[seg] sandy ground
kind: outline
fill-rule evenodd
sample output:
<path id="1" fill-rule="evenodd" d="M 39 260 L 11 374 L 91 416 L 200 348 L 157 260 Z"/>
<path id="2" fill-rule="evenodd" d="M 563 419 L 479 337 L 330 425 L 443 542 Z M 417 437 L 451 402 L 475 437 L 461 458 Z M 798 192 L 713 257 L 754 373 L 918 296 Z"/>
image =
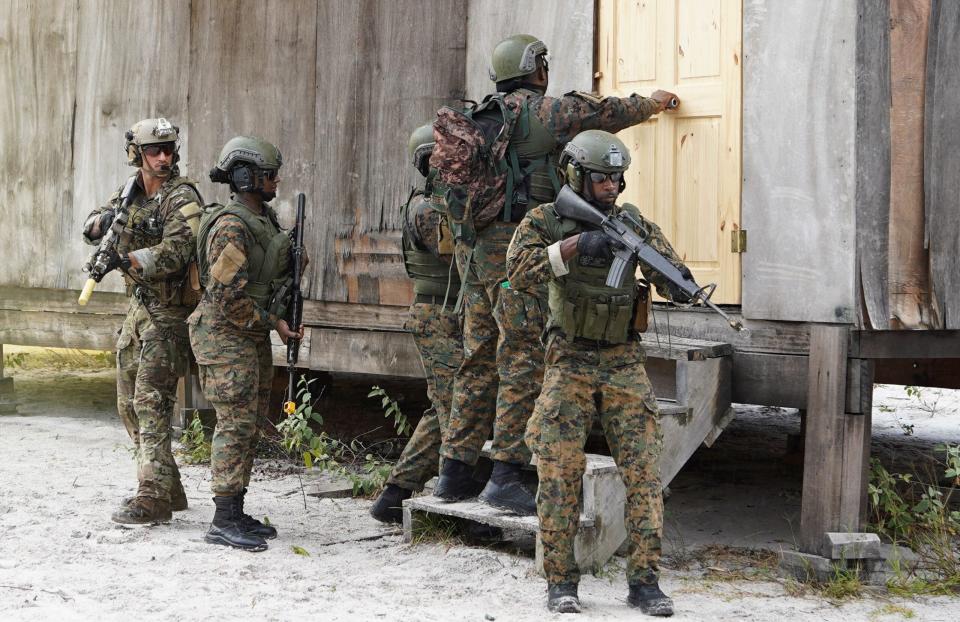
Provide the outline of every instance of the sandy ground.
<path id="1" fill-rule="evenodd" d="M 127 438 L 113 411 L 113 372 L 21 370 L 14 372 L 20 414 L 0 417 L 0 620 L 478 620 L 529 621 L 562 618 L 545 610 L 545 586 L 529 556 L 457 543 L 404 544 L 398 529 L 384 527 L 367 516 L 369 500 L 321 500 L 296 494 L 300 485 L 296 475 L 277 477 L 257 468 L 248 498 L 247 509 L 279 526 L 280 536 L 265 553 L 252 554 L 204 544 L 202 535 L 212 514 L 207 467 L 182 467 L 190 508 L 166 525 L 127 529 L 108 520 L 118 501 L 133 490 L 134 472 Z M 660 585 L 675 598 L 678 620 L 960 620 L 960 598 L 895 599 L 878 590 L 856 600 L 833 604 L 809 590 L 797 596 L 794 583 L 771 576 L 765 580 L 725 580 L 723 571 L 709 570 L 695 560 L 704 545 L 775 548 L 792 546 L 799 515 L 800 470 L 785 454 L 787 435 L 800 429 L 795 411 L 740 406 L 736 419 L 712 449 L 701 451 L 674 482 L 666 506 L 666 564 Z M 874 451 L 888 460 L 926 457 L 937 442 L 960 442 L 960 394 L 924 388 L 927 403 L 906 396 L 902 386 L 876 388 Z M 615 559 L 599 577 L 586 576 L 581 583 L 582 620 L 634 619 L 642 616 L 626 606 L 622 561 Z M 309 556 L 295 554 L 293 546 L 305 548 Z M 929 407 L 934 395 L 939 396 L 932 415 Z"/>

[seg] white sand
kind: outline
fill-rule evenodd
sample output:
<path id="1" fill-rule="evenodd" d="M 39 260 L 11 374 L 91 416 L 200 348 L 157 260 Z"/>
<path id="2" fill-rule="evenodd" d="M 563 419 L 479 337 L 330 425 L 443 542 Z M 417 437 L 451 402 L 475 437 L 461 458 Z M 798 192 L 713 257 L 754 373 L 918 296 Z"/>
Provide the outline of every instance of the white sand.
<path id="1" fill-rule="evenodd" d="M 166 525 L 127 529 L 108 520 L 119 500 L 133 489 L 134 473 L 127 438 L 112 409 L 112 373 L 30 372 L 15 375 L 21 414 L 0 419 L 0 620 L 477 620 L 528 621 L 563 618 L 544 610 L 544 582 L 534 572 L 532 559 L 479 547 L 403 544 L 398 529 L 385 528 L 367 516 L 368 500 L 319 500 L 288 493 L 299 488 L 297 476 L 269 479 L 256 473 L 246 503 L 252 514 L 268 516 L 281 532 L 265 553 L 253 554 L 205 544 L 201 537 L 212 515 L 207 467 L 182 467 L 191 508 Z M 895 605 L 913 613 L 913 620 L 960 620 L 960 598 L 898 599 L 879 592 L 838 606 L 815 596 L 788 597 L 783 581 L 704 582 L 697 571 L 667 570 L 660 584 L 676 600 L 677 620 L 899 620 L 904 615 L 883 608 Z M 797 508 L 798 498 L 749 482 L 710 487 L 705 476 L 677 480 L 677 490 L 666 506 L 672 549 L 715 541 L 744 546 L 789 541 L 788 515 Z M 894 413 L 876 411 L 875 433 L 893 442 L 905 435 L 896 420 L 914 424 L 912 439 L 960 438 L 960 399 L 956 392 L 943 392 L 937 417 L 897 398 L 904 396 L 902 387 L 877 389 L 878 404 L 895 409 Z M 610 578 L 584 577 L 580 590 L 584 611 L 579 620 L 636 619 L 643 616 L 625 605 L 626 585 L 621 572 Z M 764 414 L 759 409 L 743 408 L 741 418 L 748 422 Z M 795 425 L 790 414 L 776 410 L 782 429 Z M 731 506 L 731 499 L 756 506 L 749 510 Z M 757 524 L 737 529 L 746 514 Z M 293 553 L 292 545 L 308 550 L 309 558 Z"/>

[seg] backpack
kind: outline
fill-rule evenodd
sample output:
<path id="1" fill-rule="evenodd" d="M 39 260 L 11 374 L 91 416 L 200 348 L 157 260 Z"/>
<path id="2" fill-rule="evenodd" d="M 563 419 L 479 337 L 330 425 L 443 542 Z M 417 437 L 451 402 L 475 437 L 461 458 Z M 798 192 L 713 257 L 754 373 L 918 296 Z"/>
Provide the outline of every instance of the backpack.
<path id="1" fill-rule="evenodd" d="M 506 103 L 503 92 L 489 95 L 479 104 L 474 103 L 465 109 L 457 109 L 447 106 L 439 110 L 434 125 L 435 144 L 430 160 L 430 167 L 438 172 L 439 183 L 447 188 L 446 201 L 451 221 L 454 237 L 472 245 L 476 232 L 486 227 L 503 214 L 505 221 L 510 221 L 512 208 L 528 172 L 520 168 L 515 151 L 510 148 L 510 141 L 519 118 L 526 113 L 526 102 L 520 105 Z"/>

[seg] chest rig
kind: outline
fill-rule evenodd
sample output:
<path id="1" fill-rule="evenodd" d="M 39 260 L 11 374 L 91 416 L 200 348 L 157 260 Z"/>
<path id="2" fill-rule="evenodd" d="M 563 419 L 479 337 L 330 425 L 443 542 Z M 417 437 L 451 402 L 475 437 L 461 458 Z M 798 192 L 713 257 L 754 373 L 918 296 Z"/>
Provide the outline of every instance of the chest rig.
<path id="1" fill-rule="evenodd" d="M 210 205 L 201 220 L 197 240 L 197 253 L 201 281 L 205 288 L 209 278 L 209 263 L 207 253 L 209 232 L 219 217 L 229 214 L 240 218 L 255 243 L 247 246 L 247 282 L 243 291 L 256 302 L 258 306 L 277 316 L 284 316 L 288 302 L 292 278 L 290 274 L 290 237 L 280 227 L 274 211 L 268 205 L 263 205 L 263 213 L 259 216 L 237 201 L 232 201 L 226 205 Z"/>
<path id="2" fill-rule="evenodd" d="M 401 209 L 403 258 L 406 273 L 414 281 L 415 302 L 435 304 L 444 304 L 447 300 L 456 301 L 460 288 L 460 277 L 452 261 L 441 260 L 439 255 L 452 255 L 452 237 L 443 214 L 434 202 L 434 198 L 428 194 L 430 187 L 429 182 L 425 190 L 414 189 Z"/>
<path id="3" fill-rule="evenodd" d="M 618 288 L 607 287 L 605 282 L 611 261 L 577 255 L 569 261 L 569 274 L 551 280 L 549 284 L 549 317 L 547 331 L 557 329 L 571 339 L 578 338 L 610 344 L 620 344 L 629 341 L 638 298 L 638 288 L 635 276 L 637 265 L 634 259 L 626 272 L 632 276 L 624 279 L 624 284 Z M 553 241 L 559 241 L 586 230 L 577 221 L 560 218 L 550 205 L 543 210 L 548 231 Z M 639 209 L 629 204 L 625 204 L 617 209 L 629 211 L 640 220 Z"/>

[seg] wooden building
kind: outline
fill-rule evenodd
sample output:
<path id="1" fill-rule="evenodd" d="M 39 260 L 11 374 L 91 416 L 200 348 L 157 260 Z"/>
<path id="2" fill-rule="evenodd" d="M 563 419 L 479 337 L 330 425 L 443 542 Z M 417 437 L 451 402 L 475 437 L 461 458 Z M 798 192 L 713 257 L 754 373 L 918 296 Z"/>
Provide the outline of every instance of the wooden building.
<path id="1" fill-rule="evenodd" d="M 797 407 L 808 411 L 806 476 L 802 546 L 816 551 L 823 531 L 856 530 L 864 511 L 873 381 L 960 387 L 960 158 L 960 65 L 960 6 L 944 0 L 853 0 L 802 2 L 759 0 L 362 0 L 167 0 L 151 4 L 114 0 L 11 0 L 0 7 L 0 195 L 4 260 L 0 267 L 0 342 L 110 349 L 125 305 L 118 279 L 107 279 L 85 309 L 75 306 L 88 248 L 79 241 L 80 223 L 125 177 L 122 131 L 141 117 L 164 116 L 182 127 L 184 170 L 199 181 L 207 201 L 227 198 L 205 178 L 224 140 L 238 133 L 255 133 L 277 143 L 285 156 L 278 210 L 289 223 L 295 192 L 308 195 L 307 337 L 301 360 L 319 370 L 415 377 L 424 374 L 411 339 L 401 328 L 412 293 L 399 257 L 398 209 L 412 178 L 404 147 L 410 130 L 430 119 L 437 107 L 465 96 L 480 97 L 491 87 L 485 71 L 493 44 L 504 35 L 526 31 L 545 39 L 551 51 L 551 94 L 594 89 L 605 95 L 671 89 L 684 101 L 681 109 L 621 133 L 634 153 L 625 196 L 661 225 L 701 282 L 718 282 L 714 299 L 742 317 L 749 331 L 737 335 L 707 311 L 659 309 L 653 313 L 658 334 L 732 344 L 728 391 L 733 401 Z"/>

